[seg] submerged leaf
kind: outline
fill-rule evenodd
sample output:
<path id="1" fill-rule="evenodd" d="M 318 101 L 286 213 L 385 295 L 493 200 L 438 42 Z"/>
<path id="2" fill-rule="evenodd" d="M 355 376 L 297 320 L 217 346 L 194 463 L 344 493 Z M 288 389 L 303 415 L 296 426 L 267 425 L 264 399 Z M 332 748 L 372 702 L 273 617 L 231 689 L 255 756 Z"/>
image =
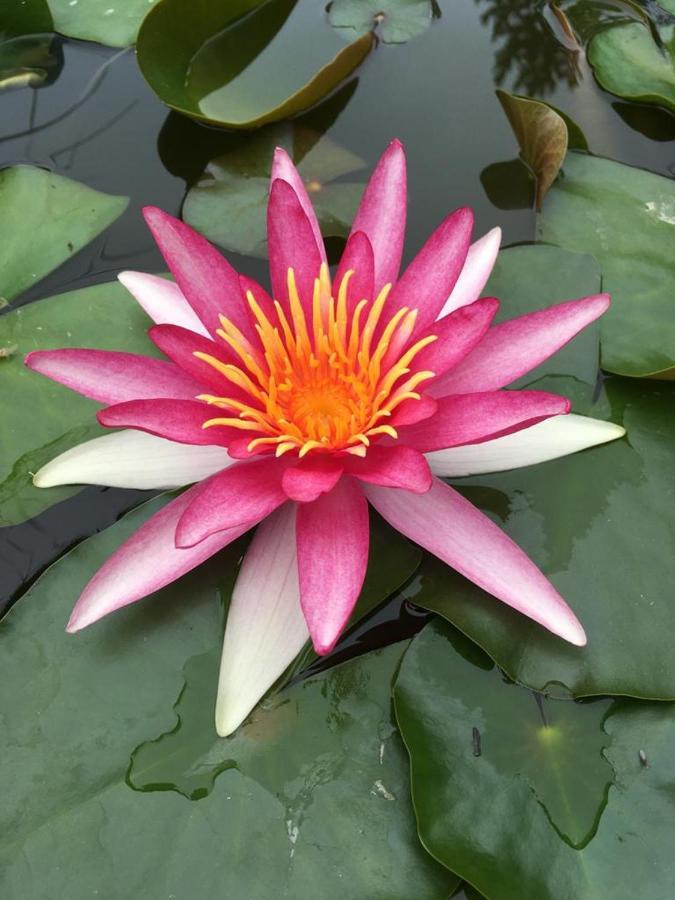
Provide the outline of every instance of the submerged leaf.
<path id="1" fill-rule="evenodd" d="M 285 148 L 297 166 L 314 204 L 324 236 L 347 236 L 363 189 L 362 184 L 330 182 L 363 167 L 363 161 L 328 138 L 298 124 L 280 124 L 266 128 L 253 136 L 244 138 L 239 146 L 211 162 L 197 184 L 187 193 L 182 212 L 183 219 L 211 240 L 232 251 L 266 257 L 266 210 L 274 148 L 280 146 Z"/>
<path id="2" fill-rule="evenodd" d="M 353 34 L 363 35 L 376 29 L 385 43 L 404 43 L 423 32 L 431 23 L 433 16 L 432 0 L 332 0 L 329 9 L 329 21 L 335 27 Z"/>
<path id="3" fill-rule="evenodd" d="M 537 181 L 536 208 L 540 208 L 543 199 L 556 178 L 566 154 L 569 144 L 587 150 L 585 139 L 579 128 L 568 118 L 548 104 L 541 101 L 517 95 L 498 89 L 496 93 L 511 125 L 520 147 L 522 158 L 532 171 Z"/>
<path id="4" fill-rule="evenodd" d="M 603 270 L 603 289 L 612 294 L 613 305 L 601 321 L 603 368 L 619 374 L 642 377 L 671 378 L 675 375 L 675 294 L 672 287 L 675 275 L 675 185 L 671 179 L 605 159 L 570 153 L 564 163 L 563 173 L 550 192 L 538 221 L 538 235 L 543 240 L 569 249 L 591 253 L 597 258 Z"/>
<path id="5" fill-rule="evenodd" d="M 139 64 L 145 78 L 161 99 L 171 107 L 199 120 L 232 128 L 252 128 L 293 116 L 317 103 L 350 75 L 372 48 L 375 39 L 369 32 L 345 47 L 333 30 L 325 27 L 312 0 L 204 0 L 186 6 L 183 0 L 162 0 L 145 19 L 139 34 L 137 50 Z"/>
<path id="6" fill-rule="evenodd" d="M 445 625 L 433 623 L 414 639 L 403 660 L 395 686 L 395 706 L 398 723 L 411 759 L 412 788 L 420 838 L 433 855 L 493 900 L 577 898 L 581 900 L 605 896 L 658 898 L 668 896 L 675 875 L 670 828 L 674 782 L 670 762 L 675 734 L 675 709 L 672 704 L 646 704 L 627 701 L 602 701 L 581 705 L 563 701 L 545 704 L 546 723 L 539 717 L 534 699 L 519 687 L 502 682 L 497 672 L 487 670 L 484 658 Z M 561 839 L 562 823 L 580 828 L 596 814 L 590 840 L 580 849 Z M 475 755 L 471 729 L 480 730 L 481 756 Z M 650 762 L 650 769 L 641 764 L 640 751 Z M 614 770 L 614 785 L 605 792 Z"/>
<path id="7" fill-rule="evenodd" d="M 406 756 L 393 724 L 390 699 L 391 681 L 402 652 L 401 644 L 306 680 L 269 700 L 234 737 L 217 741 L 218 751 L 228 761 L 209 795 L 195 803 L 172 791 L 136 792 L 124 781 L 133 747 L 176 726 L 172 705 L 187 674 L 186 703 L 192 703 L 189 692 L 215 692 L 208 661 L 216 662 L 222 634 L 221 584 L 235 569 L 241 541 L 177 583 L 73 636 L 62 631 L 74 599 L 92 573 L 118 543 L 164 502 L 157 499 L 81 545 L 46 572 L 0 624 L 0 677 L 12 702 L 4 704 L 1 738 L 4 776 L 0 850 L 0 894 L 36 896 L 47 882 L 54 896 L 76 898 L 98 891 L 102 897 L 137 897 L 164 900 L 170 895 L 207 900 L 219 896 L 263 900 L 273 896 L 314 897 L 318 884 L 327 900 L 343 900 L 345 894 L 377 900 L 435 900 L 450 894 L 459 880 L 427 855 L 417 840 L 410 798 Z M 204 729 L 214 735 L 213 713 L 196 697 L 200 716 L 179 723 L 177 732 Z"/>
<path id="8" fill-rule="evenodd" d="M 128 198 L 105 194 L 66 178 L 36 167 L 26 166 L 14 166 L 0 171 L 0 206 L 2 210 L 0 221 L 0 295 L 11 300 L 38 281 L 91 241 L 121 215 L 128 205 Z"/>
<path id="9" fill-rule="evenodd" d="M 62 66 L 62 54 L 53 34 L 54 25 L 46 0 L 3 0 L 0 16 L 0 90 L 18 87 L 37 87 L 55 78 Z"/>

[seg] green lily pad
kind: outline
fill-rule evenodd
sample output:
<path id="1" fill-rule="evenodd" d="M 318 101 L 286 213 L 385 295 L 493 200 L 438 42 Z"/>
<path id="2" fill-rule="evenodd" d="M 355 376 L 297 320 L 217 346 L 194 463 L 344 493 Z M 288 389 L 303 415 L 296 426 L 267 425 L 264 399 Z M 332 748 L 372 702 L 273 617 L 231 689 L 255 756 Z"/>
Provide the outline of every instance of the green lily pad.
<path id="1" fill-rule="evenodd" d="M 251 137 L 246 137 L 241 145 L 210 162 L 198 183 L 188 191 L 182 210 L 183 219 L 210 239 L 231 251 L 262 257 L 266 256 L 266 210 L 274 147 L 283 146 L 295 162 L 314 203 L 324 236 L 347 236 L 363 190 L 363 184 L 330 182 L 364 167 L 363 161 L 328 138 L 298 124 L 279 124 L 267 128 Z"/>
<path id="2" fill-rule="evenodd" d="M 656 104 L 675 112 L 675 28 L 672 24 L 655 26 L 637 22 L 630 22 L 609 27 L 596 34 L 588 48 L 588 58 L 596 78 L 604 89 L 618 96 L 637 101 Z M 655 39 L 654 32 L 659 35 L 659 43 Z"/>
<path id="3" fill-rule="evenodd" d="M 433 20 L 433 6 L 429 0 L 364 0 L 334 0 L 329 7 L 329 21 L 335 28 L 342 29 L 352 36 L 365 34 L 376 29 L 385 43 L 404 43 L 426 30 Z"/>
<path id="4" fill-rule="evenodd" d="M 82 544 L 48 570 L 0 623 L 0 638 L 4 643 L 0 675 L 11 699 L 3 708 L 3 795 L 0 852 L 0 891 L 4 897 L 37 896 L 47 883 L 52 895 L 77 900 L 97 894 L 110 898 L 187 896 L 200 900 L 221 896 L 265 900 L 274 895 L 312 897 L 320 884 L 321 897 L 342 898 L 350 892 L 359 897 L 435 900 L 449 895 L 459 881 L 424 853 L 417 839 L 409 796 L 407 761 L 391 717 L 390 682 L 402 653 L 400 644 L 312 678 L 271 699 L 234 738 L 224 739 L 231 761 L 207 797 L 195 803 L 174 792 L 140 793 L 126 784 L 125 775 L 134 746 L 175 726 L 172 703 L 182 688 L 185 668 L 194 675 L 200 654 L 212 653 L 222 639 L 222 607 L 219 587 L 232 571 L 242 542 L 156 596 L 120 611 L 75 637 L 62 631 L 73 600 L 95 567 L 163 501 L 154 501 Z"/>
<path id="5" fill-rule="evenodd" d="M 574 610 L 589 635 L 585 649 L 570 646 L 433 560 L 425 561 L 408 596 L 417 604 L 442 614 L 489 653 L 511 678 L 531 688 L 560 696 L 624 695 L 649 699 L 675 699 L 675 659 L 672 652 L 672 635 L 675 630 L 675 605 L 672 601 L 672 585 L 675 579 L 675 532 L 673 471 L 675 467 L 675 386 L 615 378 L 606 385 L 612 420 L 625 426 L 628 438 L 531 468 L 461 480 L 462 492 L 497 521 L 547 575 Z"/>
<path id="6" fill-rule="evenodd" d="M 32 166 L 14 166 L 0 171 L 0 203 L 3 213 L 0 222 L 0 296 L 9 301 L 44 277 L 93 239 L 121 215 L 128 205 L 128 198 L 104 194 L 62 176 Z"/>
<path id="7" fill-rule="evenodd" d="M 23 86 L 38 87 L 54 79 L 62 66 L 62 56 L 55 44 L 53 32 L 54 26 L 50 11 L 45 0 L 4 0 L 0 22 L 0 90 Z"/>
<path id="8" fill-rule="evenodd" d="M 138 36 L 137 53 L 142 73 L 155 92 L 169 106 L 199 120 L 232 128 L 252 128 L 293 116 L 317 103 L 353 72 L 373 47 L 374 37 L 369 32 L 346 47 L 335 30 L 327 27 L 313 0 L 198 0 L 187 5 L 181 0 L 161 0 L 145 19 Z"/>
<path id="9" fill-rule="evenodd" d="M 0 377 L 3 400 L 3 426 L 0 430 L 0 525 L 11 525 L 32 517 L 78 490 L 72 487 L 38 489 L 33 486 L 31 474 L 52 458 L 78 443 L 103 433 L 94 417 L 99 405 L 27 369 L 22 362 L 26 354 L 35 349 L 51 349 L 68 346 L 123 350 L 157 356 L 157 350 L 145 335 L 151 321 L 124 288 L 117 282 L 83 289 L 23 306 L 0 317 L 0 347 L 14 347 L 14 353 L 0 361 Z"/>
<path id="10" fill-rule="evenodd" d="M 537 210 L 541 207 L 542 200 L 555 180 L 567 152 L 568 146 L 575 146 L 580 149 L 588 149 L 584 136 L 578 126 L 567 116 L 545 102 L 514 94 L 498 89 L 496 93 L 517 139 L 523 160 L 535 176 L 537 187 L 535 201 Z"/>
<path id="11" fill-rule="evenodd" d="M 675 875 L 670 828 L 673 795 L 672 748 L 675 737 L 675 710 L 671 704 L 644 704 L 617 700 L 607 710 L 607 701 L 584 706 L 562 701 L 543 707 L 550 718 L 548 726 L 537 720 L 535 702 L 522 689 L 505 683 L 455 637 L 445 624 L 432 624 L 414 639 L 402 662 L 394 690 L 397 721 L 411 758 L 412 792 L 421 840 L 433 855 L 492 900 L 516 900 L 535 896 L 537 900 L 588 899 L 607 896 L 653 900 L 669 896 Z M 579 850 L 560 837 L 560 821 L 587 822 L 594 806 L 599 816 L 592 838 Z M 608 763 L 616 774 L 605 800 Z M 481 756 L 475 755 L 474 727 L 481 733 Z"/>
<path id="12" fill-rule="evenodd" d="M 538 233 L 542 240 L 570 249 L 592 253 L 600 264 L 603 274 L 603 288 L 613 295 L 613 305 L 602 321 L 601 347 L 603 368 L 622 375 L 665 378 L 675 377 L 675 292 L 672 287 L 675 276 L 675 185 L 672 180 L 635 168 L 608 160 L 570 153 L 564 163 L 562 174 L 549 193 L 538 221 Z"/>
<path id="13" fill-rule="evenodd" d="M 93 41 L 113 47 L 126 47 L 135 44 L 141 23 L 151 8 L 159 0 L 74 0 L 48 0 L 54 19 L 56 30 L 63 34 L 76 39 Z"/>

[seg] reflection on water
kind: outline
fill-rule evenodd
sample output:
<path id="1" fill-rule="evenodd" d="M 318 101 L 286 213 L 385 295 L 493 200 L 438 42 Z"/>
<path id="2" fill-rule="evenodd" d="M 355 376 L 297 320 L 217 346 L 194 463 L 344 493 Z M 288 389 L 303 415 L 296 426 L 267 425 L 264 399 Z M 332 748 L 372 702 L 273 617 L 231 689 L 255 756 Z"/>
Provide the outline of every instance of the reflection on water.
<path id="1" fill-rule="evenodd" d="M 575 53 L 556 41 L 542 16 L 540 5 L 530 0 L 475 0 L 480 10 L 481 22 L 490 29 L 495 46 L 494 78 L 497 85 L 502 85 L 507 79 L 515 92 L 545 97 L 552 93 L 561 81 L 571 87 L 578 83 L 579 77 Z"/>

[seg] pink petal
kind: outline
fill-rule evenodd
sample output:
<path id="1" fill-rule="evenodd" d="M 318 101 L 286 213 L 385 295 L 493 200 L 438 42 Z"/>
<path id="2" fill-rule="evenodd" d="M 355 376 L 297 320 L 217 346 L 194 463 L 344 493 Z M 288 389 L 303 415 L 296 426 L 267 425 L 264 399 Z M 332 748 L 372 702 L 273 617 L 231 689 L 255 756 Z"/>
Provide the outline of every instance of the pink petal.
<path id="1" fill-rule="evenodd" d="M 351 457 L 347 465 L 347 471 L 364 482 L 391 488 L 400 488 L 417 493 L 424 493 L 431 487 L 432 477 L 428 462 L 422 453 L 410 447 L 399 445 L 385 446 L 377 445 L 369 448 L 364 458 Z"/>
<path id="2" fill-rule="evenodd" d="M 241 437 L 241 432 L 235 429 L 219 426 L 203 429 L 203 423 L 214 417 L 214 407 L 200 401 L 157 399 L 124 402 L 116 404 L 98 412 L 97 417 L 100 424 L 106 427 L 119 428 L 134 428 L 181 443 L 200 445 L 218 445 L 225 446 L 235 437 Z M 249 440 L 256 436 L 251 433 Z"/>
<path id="3" fill-rule="evenodd" d="M 207 482 L 183 514 L 176 529 L 176 546 L 185 548 L 194 546 L 217 532 L 262 520 L 287 499 L 281 485 L 283 466 L 276 458 L 267 458 L 262 460 L 235 464 L 216 475 Z"/>
<path id="4" fill-rule="evenodd" d="M 541 391 L 526 391 L 522 390 L 451 395 L 439 399 L 438 411 L 436 415 L 416 425 L 402 427 L 398 431 L 401 442 L 423 452 L 432 451 L 492 439 L 530 426 L 548 417 L 568 413 L 571 405 L 566 398 Z"/>
<path id="5" fill-rule="evenodd" d="M 220 533 L 191 549 L 176 549 L 174 539 L 175 529 L 180 516 L 202 486 L 197 485 L 176 498 L 147 521 L 104 563 L 85 588 L 75 606 L 67 626 L 67 632 L 76 632 L 111 612 L 147 596 L 174 581 L 200 564 L 244 533 L 250 525 Z"/>
<path id="6" fill-rule="evenodd" d="M 438 409 L 438 402 L 433 398 L 426 395 L 421 395 L 419 400 L 413 399 L 404 400 L 394 411 L 387 422 L 395 428 L 399 426 L 415 424 L 428 418 L 436 413 Z"/>
<path id="7" fill-rule="evenodd" d="M 148 333 L 154 344 L 182 370 L 190 375 L 201 388 L 191 396 L 212 392 L 218 396 L 242 399 L 251 402 L 251 396 L 236 386 L 207 362 L 195 356 L 196 352 L 208 354 L 226 365 L 230 364 L 242 366 L 241 361 L 229 347 L 222 342 L 217 342 L 175 325 L 158 325 L 151 328 Z M 218 413 L 215 409 L 214 416 Z"/>
<path id="8" fill-rule="evenodd" d="M 499 251 L 501 240 L 501 229 L 496 227 L 471 245 L 462 271 L 455 285 L 440 314 L 440 318 L 464 306 L 471 304 L 479 298 L 493 270 Z"/>
<path id="9" fill-rule="evenodd" d="M 271 176 L 270 186 L 278 179 L 285 181 L 291 186 L 297 197 L 311 227 L 316 245 L 323 262 L 326 262 L 325 248 L 319 224 L 313 206 L 301 177 L 296 167 L 288 154 L 283 148 L 277 147 L 274 154 Z"/>
<path id="10" fill-rule="evenodd" d="M 367 185 L 352 227 L 352 234 L 361 231 L 367 236 L 374 252 L 375 269 L 373 293 L 377 294 L 385 284 L 395 283 L 398 276 L 403 250 L 406 216 L 406 162 L 404 149 L 398 140 L 393 140 L 381 157 Z"/>
<path id="11" fill-rule="evenodd" d="M 439 377 L 459 364 L 479 343 L 486 333 L 499 308 L 499 301 L 493 298 L 485 298 L 457 310 L 429 326 L 426 333 L 437 335 L 437 340 L 423 348 L 415 358 L 411 367 L 412 371 L 431 371 L 437 373 Z M 417 334 L 415 338 L 420 339 L 427 335 Z"/>
<path id="12" fill-rule="evenodd" d="M 184 223 L 156 207 L 145 207 L 142 213 L 181 291 L 209 333 L 213 335 L 220 326 L 220 314 L 227 316 L 249 339 L 255 339 L 255 332 L 250 318 L 248 305 L 242 294 L 237 273 L 217 250 L 206 239 Z"/>
<path id="13" fill-rule="evenodd" d="M 336 296 L 345 274 L 351 270 L 353 274 L 350 278 L 347 291 L 347 310 L 351 314 L 359 301 L 363 299 L 372 300 L 374 293 L 374 255 L 372 246 L 364 232 L 356 231 L 351 234 L 345 247 L 334 281 L 334 295 Z"/>
<path id="14" fill-rule="evenodd" d="M 473 214 L 469 208 L 460 208 L 446 218 L 427 241 L 396 284 L 387 303 L 389 316 L 403 307 L 417 310 L 416 334 L 423 332 L 436 320 L 448 296 L 452 290 L 462 270 L 468 252 L 473 224 Z"/>
<path id="15" fill-rule="evenodd" d="M 482 588 L 507 604 L 571 643 L 582 647 L 587 641 L 582 627 L 573 613 L 551 584 L 520 548 L 496 525 L 454 490 L 435 478 L 431 490 L 422 495 L 370 486 L 364 489 L 368 498 L 375 508 L 394 528 L 435 555 Z"/>
<path id="16" fill-rule="evenodd" d="M 157 324 L 172 324 L 189 329 L 208 337 L 208 332 L 195 313 L 178 286 L 173 282 L 158 276 L 139 272 L 125 271 L 118 274 L 118 279 L 132 295 L 152 320 Z"/>
<path id="17" fill-rule="evenodd" d="M 295 534 L 295 503 L 286 503 L 259 525 L 241 566 L 228 610 L 216 704 L 216 729 L 219 735 L 226 736 L 233 732 L 294 660 L 309 638 L 307 627 L 300 607 Z"/>
<path id="18" fill-rule="evenodd" d="M 310 502 L 316 500 L 319 496 L 332 490 L 340 479 L 344 469 L 343 463 L 332 457 L 324 457 L 318 456 L 314 458 L 302 459 L 298 465 L 287 468 L 283 474 L 282 483 L 283 490 L 289 498 L 297 502 Z"/>
<path id="19" fill-rule="evenodd" d="M 265 289 L 257 282 L 253 279 L 240 273 L 239 279 L 242 292 L 245 296 L 250 292 L 267 317 L 269 321 L 276 321 L 276 316 L 273 299 Z"/>
<path id="20" fill-rule="evenodd" d="M 311 224 L 294 190 L 286 181 L 278 179 L 271 186 L 267 217 L 268 249 L 271 282 L 274 297 L 283 304 L 288 304 L 288 269 L 293 268 L 299 296 L 305 312 L 311 323 L 311 314 L 314 282 L 319 276 L 323 259 L 316 242 Z"/>
<path id="21" fill-rule="evenodd" d="M 196 381 L 172 363 L 166 361 L 123 352 L 74 348 L 34 351 L 26 356 L 25 363 L 29 368 L 85 396 L 102 403 L 111 404 L 131 400 L 157 397 L 183 399 L 193 399 L 203 390 Z"/>
<path id="22" fill-rule="evenodd" d="M 316 652 L 324 656 L 332 650 L 349 617 L 361 591 L 367 567 L 369 542 L 369 518 L 366 500 L 358 484 L 352 478 L 343 478 L 331 492 L 323 495 L 313 502 L 300 504 L 297 510 L 296 532 L 301 605 Z"/>
<path id="23" fill-rule="evenodd" d="M 606 311 L 610 304 L 610 298 L 607 293 L 558 304 L 499 324 L 490 330 L 479 344 L 456 368 L 430 386 L 435 396 L 450 393 L 494 390 L 509 384 L 539 365 L 560 349 L 583 329 Z"/>

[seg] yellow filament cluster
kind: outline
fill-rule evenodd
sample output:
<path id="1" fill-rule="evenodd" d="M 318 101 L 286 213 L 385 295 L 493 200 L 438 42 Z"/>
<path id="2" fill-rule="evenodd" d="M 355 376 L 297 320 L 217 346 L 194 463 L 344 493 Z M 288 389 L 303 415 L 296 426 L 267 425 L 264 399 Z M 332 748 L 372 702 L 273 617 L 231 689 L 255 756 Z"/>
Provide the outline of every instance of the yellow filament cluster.
<path id="1" fill-rule="evenodd" d="M 298 295 L 293 268 L 288 270 L 289 316 L 278 302 L 274 302 L 275 317 L 268 318 L 249 290 L 247 300 L 255 318 L 260 344 L 255 346 L 223 315 L 218 335 L 234 350 L 241 364 L 227 364 L 208 354 L 196 351 L 194 355 L 208 363 L 248 396 L 245 403 L 235 397 L 203 395 L 198 398 L 229 412 L 228 416 L 209 419 L 202 427 L 227 426 L 256 434 L 247 446 L 250 451 L 268 444 L 279 456 L 295 450 L 301 458 L 311 451 L 344 451 L 364 457 L 373 437 L 381 434 L 397 438 L 397 431 L 386 421 L 404 400 L 421 399 L 415 388 L 435 374 L 425 370 L 410 375 L 410 365 L 415 356 L 437 337 L 429 335 L 407 348 L 416 320 L 417 311 L 402 307 L 388 321 L 374 341 L 391 286 L 386 285 L 372 303 L 363 298 L 349 316 L 347 300 L 348 283 L 354 272 L 347 273 L 334 300 L 327 266 L 323 265 L 313 287 L 312 322 L 308 322 Z"/>

